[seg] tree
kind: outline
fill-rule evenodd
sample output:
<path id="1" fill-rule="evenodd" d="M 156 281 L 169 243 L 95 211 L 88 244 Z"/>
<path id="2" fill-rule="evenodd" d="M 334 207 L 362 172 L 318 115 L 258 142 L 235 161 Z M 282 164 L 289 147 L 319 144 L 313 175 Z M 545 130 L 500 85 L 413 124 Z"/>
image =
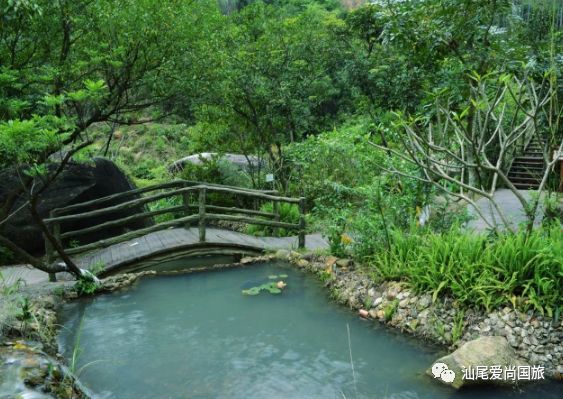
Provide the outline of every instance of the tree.
<path id="1" fill-rule="evenodd" d="M 176 84 L 179 70 L 189 68 L 191 59 L 190 44 L 198 32 L 193 23 L 209 5 L 189 2 L 137 0 L 57 0 L 1 0 L 0 7 L 3 11 L 0 22 L 0 168 L 14 166 L 21 177 L 21 186 L 0 205 L 0 223 L 8 223 L 14 211 L 13 206 L 18 197 L 23 196 L 36 222 L 64 261 L 65 266 L 49 265 L 27 253 L 5 237 L 0 236 L 0 243 L 13 251 L 21 258 L 44 271 L 53 272 L 65 269 L 80 277 L 82 273 L 64 251 L 37 213 L 37 205 L 45 189 L 64 169 L 72 155 L 89 145 L 88 128 L 97 122 L 135 123 L 134 113 L 169 102 L 184 94 L 181 90 L 187 86 Z M 66 150 L 53 168 L 49 156 Z"/>
<path id="2" fill-rule="evenodd" d="M 349 98 L 343 74 L 346 55 L 346 42 L 342 39 L 344 24 L 336 15 L 313 5 L 296 17 L 287 17 L 275 7 L 257 3 L 246 7 L 240 12 L 231 16 L 231 24 L 223 39 L 224 47 L 216 53 L 215 64 L 220 66 L 215 84 L 211 85 L 207 103 L 199 109 L 198 115 L 201 121 L 225 127 L 224 133 L 217 141 L 243 143 L 240 147 L 247 152 L 251 149 L 267 154 L 275 168 L 278 175 L 283 181 L 283 162 L 282 145 L 296 141 L 309 134 L 314 134 L 330 127 L 339 118 L 339 113 Z M 240 139 L 232 140 L 233 135 Z"/>
<path id="3" fill-rule="evenodd" d="M 494 80 L 491 76 L 483 77 L 475 73 L 471 76 L 475 82 L 470 99 L 475 112 L 472 116 L 472 123 L 468 125 L 466 120 L 470 111 L 469 107 L 459 113 L 451 110 L 448 106 L 437 105 L 437 122 L 422 118 L 401 119 L 400 124 L 406 133 L 402 138 L 400 150 L 390 150 L 377 144 L 374 146 L 391 152 L 394 156 L 418 168 L 422 172 L 420 176 L 405 173 L 395 168 L 381 167 L 386 171 L 409 177 L 434 186 L 451 196 L 459 198 L 469 203 L 493 231 L 498 231 L 500 226 L 512 230 L 509 220 L 495 199 L 494 194 L 498 186 L 502 184 L 510 189 L 521 203 L 527 217 L 526 230 L 531 233 L 539 205 L 540 195 L 528 199 L 509 181 L 507 170 L 513 156 L 526 144 L 533 140 L 543 144 L 543 156 L 546 167 L 537 190 L 541 194 L 563 151 L 563 136 L 561 132 L 560 119 L 563 114 L 563 107 L 557 101 L 557 80 L 553 73 L 546 76 L 543 85 L 538 85 L 530 79 L 523 79 L 507 74 L 500 74 Z M 489 222 L 474 201 L 474 195 L 485 197 L 501 220 Z M 478 177 L 474 180 L 466 177 L 470 170 Z"/>

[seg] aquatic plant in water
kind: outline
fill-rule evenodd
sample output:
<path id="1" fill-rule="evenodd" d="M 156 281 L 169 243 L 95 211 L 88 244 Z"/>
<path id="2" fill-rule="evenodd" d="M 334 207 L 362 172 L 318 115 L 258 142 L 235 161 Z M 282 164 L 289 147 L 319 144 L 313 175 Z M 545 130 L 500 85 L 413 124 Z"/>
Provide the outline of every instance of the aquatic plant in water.
<path id="1" fill-rule="evenodd" d="M 247 295 L 254 296 L 258 294 L 263 291 L 267 291 L 272 294 L 281 294 L 282 290 L 286 285 L 282 280 L 277 282 L 271 282 L 265 283 L 261 285 L 242 290 L 242 294 Z M 273 276 L 269 276 L 270 279 Z"/>

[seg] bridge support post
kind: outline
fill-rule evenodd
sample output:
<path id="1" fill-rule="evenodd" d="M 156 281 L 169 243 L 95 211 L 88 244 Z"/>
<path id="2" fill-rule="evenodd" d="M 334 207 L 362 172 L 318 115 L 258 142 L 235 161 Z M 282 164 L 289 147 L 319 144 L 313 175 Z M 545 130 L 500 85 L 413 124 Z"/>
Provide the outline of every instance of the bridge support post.
<path id="1" fill-rule="evenodd" d="M 45 234 L 43 234 L 45 245 L 45 252 L 47 263 L 50 264 L 54 262 L 55 258 L 55 249 L 51 242 Z M 52 234 L 54 238 L 58 241 L 60 241 L 60 223 L 55 223 L 52 228 Z M 55 273 L 49 273 L 49 282 L 55 282 L 57 281 Z M 56 216 L 54 212 L 51 212 L 50 215 L 51 218 Z"/>
<path id="2" fill-rule="evenodd" d="M 299 211 L 300 215 L 299 222 L 298 242 L 298 246 L 301 250 L 301 248 L 305 248 L 305 209 L 305 198 L 301 197 L 299 201 Z"/>
<path id="3" fill-rule="evenodd" d="M 54 250 L 53 246 L 49 240 L 48 239 L 46 235 L 43 235 L 45 243 L 45 251 L 47 263 L 50 264 L 54 261 Z M 56 282 L 56 274 L 54 273 L 49 273 L 49 281 L 52 282 Z"/>
<path id="4" fill-rule="evenodd" d="M 184 216 L 188 217 L 190 213 L 189 206 L 189 192 L 188 194 L 187 192 L 182 194 L 182 197 L 184 209 Z M 189 228 L 190 224 L 189 222 L 186 222 L 184 226 L 184 227 Z"/>
<path id="5" fill-rule="evenodd" d="M 206 236 L 205 206 L 206 200 L 206 188 L 201 188 L 199 192 L 199 242 L 205 242 Z"/>

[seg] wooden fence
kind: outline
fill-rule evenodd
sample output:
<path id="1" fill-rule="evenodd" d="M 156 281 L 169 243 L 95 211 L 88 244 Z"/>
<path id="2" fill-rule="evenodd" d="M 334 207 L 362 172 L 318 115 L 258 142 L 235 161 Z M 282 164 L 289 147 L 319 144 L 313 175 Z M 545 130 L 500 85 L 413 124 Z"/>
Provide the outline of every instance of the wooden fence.
<path id="1" fill-rule="evenodd" d="M 69 256 L 105 247 L 161 230 L 172 228 L 198 226 L 200 243 L 206 240 L 206 227 L 210 221 L 232 221 L 272 227 L 276 231 L 279 227 L 297 231 L 299 248 L 305 247 L 305 198 L 280 197 L 276 191 L 256 190 L 181 180 L 171 182 L 128 191 L 53 210 L 45 221 L 54 237 L 65 247 L 65 251 Z M 68 245 L 64 244 L 78 239 L 82 236 L 112 228 L 123 227 L 132 222 L 167 214 L 172 215 L 172 219 L 94 242 L 81 245 Z M 141 209 L 141 211 L 125 217 L 95 224 L 85 228 L 61 232 L 61 227 L 63 223 L 91 220 L 116 212 L 131 209 Z M 245 208 L 210 204 L 209 193 L 217 193 L 225 195 L 252 199 L 253 206 Z M 299 208 L 299 223 L 289 223 L 280 220 L 280 203 L 296 204 Z M 147 211 L 146 205 L 174 197 L 180 199 L 180 204 Z M 45 238 L 46 254 L 49 262 L 55 261 L 56 253 L 50 241 Z M 257 205 L 261 202 L 272 202 L 273 213 L 261 211 Z M 115 204 L 115 201 L 126 201 Z M 129 196 L 134 199 L 126 200 Z"/>

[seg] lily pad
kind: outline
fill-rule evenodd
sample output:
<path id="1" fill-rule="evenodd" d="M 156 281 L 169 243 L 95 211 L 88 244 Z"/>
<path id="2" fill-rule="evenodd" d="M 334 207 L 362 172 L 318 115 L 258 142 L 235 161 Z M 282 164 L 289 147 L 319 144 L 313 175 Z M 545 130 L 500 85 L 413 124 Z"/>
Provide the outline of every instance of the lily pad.
<path id="1" fill-rule="evenodd" d="M 281 293 L 283 287 L 279 287 L 280 281 L 276 281 L 272 282 L 268 282 L 257 286 L 242 290 L 242 294 L 247 295 L 254 296 L 260 294 L 261 291 L 267 291 L 272 294 L 276 295 Z M 269 278 L 273 278 L 277 279 L 279 276 L 269 276 Z"/>
<path id="2" fill-rule="evenodd" d="M 253 287 L 242 291 L 243 294 L 246 295 L 254 296 L 259 294 L 262 288 L 260 287 Z"/>
<path id="3" fill-rule="evenodd" d="M 276 279 L 279 277 L 276 275 L 269 275 L 268 278 L 274 280 L 272 279 Z"/>
<path id="4" fill-rule="evenodd" d="M 281 279 L 286 278 L 289 276 L 286 274 L 281 274 L 280 273 L 279 278 L 283 278 Z"/>
<path id="5" fill-rule="evenodd" d="M 272 294 L 280 294 L 281 292 L 282 291 L 278 288 L 277 287 L 275 283 L 271 283 L 265 287 L 264 288 L 270 292 Z"/>

